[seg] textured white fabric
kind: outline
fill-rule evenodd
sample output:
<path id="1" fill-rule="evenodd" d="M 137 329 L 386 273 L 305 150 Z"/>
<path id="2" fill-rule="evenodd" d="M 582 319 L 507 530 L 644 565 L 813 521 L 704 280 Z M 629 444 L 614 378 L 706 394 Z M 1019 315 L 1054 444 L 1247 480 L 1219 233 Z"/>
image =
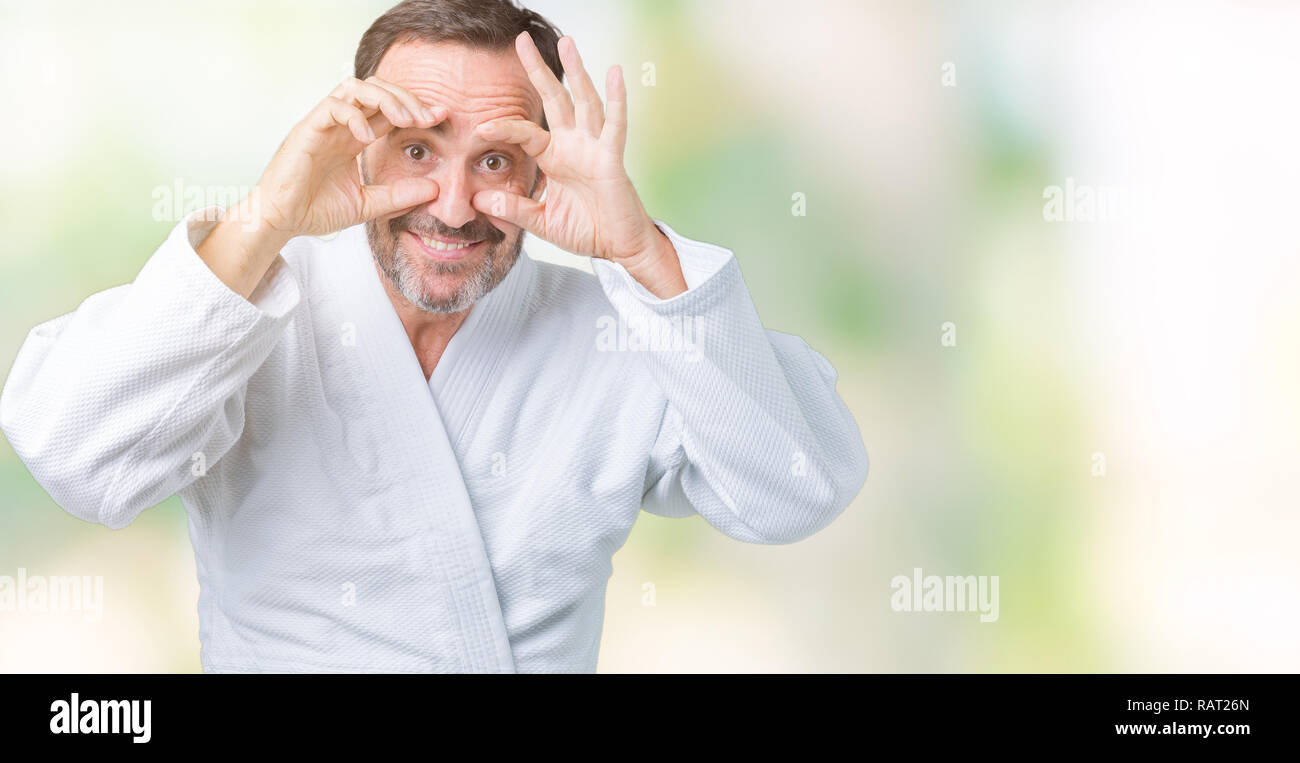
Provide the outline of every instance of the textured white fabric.
<path id="1" fill-rule="evenodd" d="M 176 492 L 186 505 L 199 578 L 202 661 L 205 671 L 582 672 L 595 670 L 611 561 L 642 508 L 668 517 L 697 513 L 722 532 L 749 543 L 786 543 L 804 538 L 830 523 L 859 491 L 868 460 L 856 424 L 834 390 L 836 371 L 800 339 L 762 328 L 731 252 L 685 238 L 661 224 L 678 251 L 690 290 L 669 300 L 656 299 L 617 264 L 596 260 L 595 275 L 521 257 L 505 280 L 474 307 L 427 382 L 373 263 L 361 225 L 330 239 L 294 238 L 249 301 L 225 288 L 194 251 L 212 226 L 202 210 L 179 224 L 132 283 L 92 295 L 76 311 L 34 328 L 20 351 L 0 399 L 0 424 L 20 458 L 57 503 L 76 516 L 117 529 Z"/>

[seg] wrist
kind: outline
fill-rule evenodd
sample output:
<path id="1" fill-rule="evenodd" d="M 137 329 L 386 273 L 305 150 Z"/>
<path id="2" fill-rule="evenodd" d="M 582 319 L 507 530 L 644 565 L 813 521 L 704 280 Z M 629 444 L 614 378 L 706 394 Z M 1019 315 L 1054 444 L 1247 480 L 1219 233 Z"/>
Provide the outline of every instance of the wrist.
<path id="1" fill-rule="evenodd" d="M 256 190 L 237 205 L 225 211 L 220 219 L 196 250 L 200 258 L 229 288 L 245 298 L 249 298 L 282 248 L 293 238 L 294 234 L 273 224 L 260 214 Z"/>
<path id="2" fill-rule="evenodd" d="M 681 270 L 680 261 L 673 244 L 657 225 L 650 220 L 648 240 L 633 253 L 615 260 L 639 283 L 658 298 L 665 299 L 670 298 L 687 290 L 687 286 Z"/>

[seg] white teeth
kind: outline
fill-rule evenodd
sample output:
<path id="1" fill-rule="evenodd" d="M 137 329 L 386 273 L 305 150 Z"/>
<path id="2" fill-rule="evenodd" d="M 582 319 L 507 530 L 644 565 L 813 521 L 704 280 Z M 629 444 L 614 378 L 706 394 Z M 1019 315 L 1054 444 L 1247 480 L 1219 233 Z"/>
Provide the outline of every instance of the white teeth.
<path id="1" fill-rule="evenodd" d="M 434 250 L 441 251 L 454 251 L 466 248 L 474 244 L 468 243 L 448 244 L 431 238 L 420 237 L 420 239 L 425 245 Z"/>

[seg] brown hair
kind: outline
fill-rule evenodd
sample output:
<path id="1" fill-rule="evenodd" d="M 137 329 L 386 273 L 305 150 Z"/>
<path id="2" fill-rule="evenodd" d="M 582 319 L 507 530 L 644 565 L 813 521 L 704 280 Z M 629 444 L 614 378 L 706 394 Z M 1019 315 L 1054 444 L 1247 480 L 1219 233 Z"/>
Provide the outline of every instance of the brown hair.
<path id="1" fill-rule="evenodd" d="M 559 80 L 563 81 L 563 70 L 558 51 L 559 30 L 540 14 L 517 5 L 511 0 L 404 0 L 376 19 L 362 37 L 355 56 L 355 77 L 363 80 L 373 75 L 385 53 L 394 44 L 413 41 L 435 42 L 458 42 L 468 46 L 496 50 L 513 50 L 514 41 L 521 32 L 529 32 L 544 61 Z"/>

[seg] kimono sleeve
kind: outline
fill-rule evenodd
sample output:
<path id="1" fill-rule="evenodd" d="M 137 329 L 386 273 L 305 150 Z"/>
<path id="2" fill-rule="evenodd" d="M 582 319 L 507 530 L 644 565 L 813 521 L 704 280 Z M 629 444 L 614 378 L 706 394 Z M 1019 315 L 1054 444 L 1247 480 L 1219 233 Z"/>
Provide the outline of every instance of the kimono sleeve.
<path id="1" fill-rule="evenodd" d="M 134 282 L 89 296 L 75 311 L 34 327 L 22 345 L 0 396 L 0 425 L 16 453 L 57 504 L 77 517 L 118 529 L 130 523 L 142 510 L 163 501 L 203 473 L 194 467 L 199 457 L 209 466 L 227 452 L 243 431 L 246 382 L 270 354 L 300 300 L 299 285 L 282 258 L 278 258 L 249 300 L 228 289 L 197 255 L 196 248 L 215 225 L 219 215 L 201 209 L 180 222 L 142 268 Z"/>
<path id="2" fill-rule="evenodd" d="M 665 301 L 652 295 L 618 264 L 597 259 L 592 265 L 619 317 L 647 335 L 641 357 L 667 401 L 661 428 L 649 458 L 644 498 L 644 510 L 669 517 L 697 513 L 727 535 L 754 543 L 786 543 L 800 540 L 825 527 L 847 507 L 865 481 L 869 461 L 856 422 L 835 389 L 837 374 L 830 363 L 800 338 L 763 328 L 731 251 L 682 237 L 662 222 L 657 224 L 676 248 L 689 290 Z"/>

